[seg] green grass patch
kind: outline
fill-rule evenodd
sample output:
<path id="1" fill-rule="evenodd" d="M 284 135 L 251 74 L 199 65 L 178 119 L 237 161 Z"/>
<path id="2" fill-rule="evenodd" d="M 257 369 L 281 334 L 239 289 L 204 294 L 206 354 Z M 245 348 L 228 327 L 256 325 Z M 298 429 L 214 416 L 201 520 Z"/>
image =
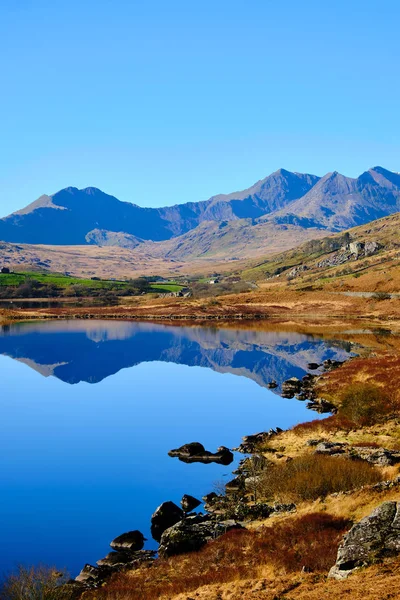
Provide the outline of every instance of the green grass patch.
<path id="1" fill-rule="evenodd" d="M 149 289 L 156 291 L 154 292 L 163 293 L 178 292 L 182 290 L 183 286 L 179 284 L 171 282 L 171 283 L 167 282 L 166 283 L 162 283 L 152 284 Z"/>
<path id="2" fill-rule="evenodd" d="M 96 280 L 73 277 L 61 274 L 33 272 L 17 272 L 19 273 L 0 274 L 0 286 L 17 286 L 28 280 L 35 280 L 44 284 L 53 284 L 59 287 L 67 287 L 71 285 L 85 285 L 89 287 L 99 289 L 113 287 L 122 287 L 127 285 L 126 282 L 105 280 Z"/>

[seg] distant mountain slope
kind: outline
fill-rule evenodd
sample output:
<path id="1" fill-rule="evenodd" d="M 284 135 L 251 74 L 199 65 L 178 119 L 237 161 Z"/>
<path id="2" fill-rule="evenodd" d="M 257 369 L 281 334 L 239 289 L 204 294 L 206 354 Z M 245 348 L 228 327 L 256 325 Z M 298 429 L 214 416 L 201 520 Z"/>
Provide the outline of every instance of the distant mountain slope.
<path id="1" fill-rule="evenodd" d="M 120 201 L 96 188 L 91 187 L 82 190 L 72 187 L 67 188 L 51 196 L 43 196 L 23 209 L 0 220 L 0 240 L 21 243 L 75 245 L 88 243 L 86 236 L 94 230 L 128 234 L 146 240 L 161 241 L 188 232 L 204 221 L 234 220 L 244 218 L 255 218 L 281 208 L 308 192 L 319 178 L 312 175 L 292 173 L 284 170 L 279 170 L 246 190 L 228 195 L 215 196 L 206 201 L 194 203 L 189 203 L 162 208 L 143 208 L 131 203 Z M 91 236 L 89 242 L 94 242 L 97 236 Z"/>
<path id="2" fill-rule="evenodd" d="M 308 221 L 311 226 L 323 227 L 332 231 L 341 231 L 388 215 L 400 210 L 400 175 L 386 170 L 380 167 L 376 167 L 364 173 L 356 179 L 347 178 L 336 172 L 328 174 L 318 181 L 315 186 L 301 198 L 293 202 L 281 210 L 272 214 L 276 223 L 299 223 Z"/>
<path id="3" fill-rule="evenodd" d="M 347 293 L 385 292 L 399 294 L 400 288 L 400 212 L 394 214 L 346 231 L 306 242 L 290 250 L 271 255 L 254 267 L 242 272 L 242 279 L 256 281 L 268 287 L 286 287 L 310 290 L 321 289 Z"/>

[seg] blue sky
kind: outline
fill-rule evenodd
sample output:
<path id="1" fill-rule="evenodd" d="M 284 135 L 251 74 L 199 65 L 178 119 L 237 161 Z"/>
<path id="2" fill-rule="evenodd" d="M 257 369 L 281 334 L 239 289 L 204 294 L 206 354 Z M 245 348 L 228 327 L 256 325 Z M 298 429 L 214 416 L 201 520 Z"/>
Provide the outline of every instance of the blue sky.
<path id="1" fill-rule="evenodd" d="M 204 199 L 216 193 L 240 190 L 280 167 L 320 174 L 336 169 L 352 177 L 377 164 L 400 172 L 399 65 L 399 39 L 400 3 L 396 0 L 297 1 L 238 0 L 157 0 L 153 1 L 95 0 L 0 0 L 0 136 L 0 215 L 5 215 L 45 193 L 51 194 L 68 185 L 79 187 L 95 186 L 122 199 L 150 207 Z"/>

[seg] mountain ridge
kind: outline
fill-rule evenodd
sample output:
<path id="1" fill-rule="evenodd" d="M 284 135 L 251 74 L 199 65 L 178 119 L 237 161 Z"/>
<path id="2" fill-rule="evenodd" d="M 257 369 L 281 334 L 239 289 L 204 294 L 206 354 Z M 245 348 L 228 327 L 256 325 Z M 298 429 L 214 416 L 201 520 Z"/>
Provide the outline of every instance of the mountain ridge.
<path id="1" fill-rule="evenodd" d="M 318 237 L 325 233 L 342 231 L 400 211 L 400 174 L 377 166 L 354 178 L 347 177 L 334 170 L 322 177 L 279 169 L 246 189 L 228 194 L 218 194 L 204 201 L 187 203 L 158 208 L 146 208 L 130 202 L 123 202 L 95 187 L 79 188 L 70 186 L 50 196 L 45 194 L 25 207 L 0 220 L 0 240 L 13 243 L 61 246 L 115 246 L 132 250 L 141 247 L 144 254 L 149 252 L 156 257 L 169 260 L 181 258 L 181 252 L 189 259 L 206 256 L 211 259 L 215 257 L 256 256 L 272 248 L 279 250 L 280 239 L 283 250 L 313 236 Z"/>

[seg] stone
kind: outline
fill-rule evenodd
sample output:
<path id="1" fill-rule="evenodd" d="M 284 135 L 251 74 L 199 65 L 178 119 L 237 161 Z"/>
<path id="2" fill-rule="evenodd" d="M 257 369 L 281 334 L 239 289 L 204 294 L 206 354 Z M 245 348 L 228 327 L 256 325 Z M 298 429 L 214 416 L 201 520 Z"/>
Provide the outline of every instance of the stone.
<path id="1" fill-rule="evenodd" d="M 186 513 L 190 512 L 196 508 L 201 504 L 201 501 L 190 495 L 185 494 L 182 498 L 180 503 L 183 510 Z"/>
<path id="2" fill-rule="evenodd" d="M 234 457 L 232 452 L 226 446 L 221 446 L 218 448 L 216 453 L 212 453 L 206 450 L 203 445 L 197 442 L 194 442 L 184 445 L 179 448 L 168 451 L 168 455 L 172 457 L 178 457 L 183 462 L 188 463 L 201 462 L 205 464 L 213 462 L 227 466 L 233 462 Z"/>
<path id="3" fill-rule="evenodd" d="M 329 576 L 336 579 L 345 579 L 355 570 L 377 561 L 385 557 L 395 555 L 400 552 L 400 502 L 388 501 L 380 505 L 369 515 L 353 526 L 345 536 L 339 547 L 336 562 L 329 572 Z"/>
<path id="4" fill-rule="evenodd" d="M 199 550 L 203 546 L 208 542 L 213 540 L 227 532 L 233 529 L 240 529 L 244 528 L 234 520 L 214 522 L 208 519 L 206 520 L 202 517 L 195 516 L 193 517 L 188 517 L 169 528 L 165 530 L 161 538 L 159 549 L 159 556 L 162 558 Z"/>
<path id="5" fill-rule="evenodd" d="M 287 398 L 293 398 L 296 394 L 300 392 L 302 387 L 302 383 L 297 377 L 293 377 L 283 382 L 282 387 L 282 394 L 281 392 L 282 397 Z"/>
<path id="6" fill-rule="evenodd" d="M 129 553 L 121 552 L 117 552 L 113 551 L 108 554 L 104 558 L 97 561 L 97 566 L 105 566 L 113 568 L 118 567 L 123 567 L 131 562 L 131 557 Z"/>
<path id="7" fill-rule="evenodd" d="M 89 564 L 86 564 L 78 575 L 75 579 L 76 582 L 82 583 L 89 587 L 94 587 L 100 584 L 105 581 L 110 574 L 110 570 L 108 568 L 96 567 Z"/>
<path id="8" fill-rule="evenodd" d="M 400 451 L 394 451 L 383 448 L 361 447 L 354 447 L 350 449 L 351 456 L 359 458 L 368 462 L 375 465 L 382 466 L 392 466 L 400 462 Z"/>
<path id="9" fill-rule="evenodd" d="M 313 362 L 311 362 L 307 364 L 307 368 L 310 370 L 317 370 L 320 366 L 320 364 Z"/>
<path id="10" fill-rule="evenodd" d="M 134 552 L 111 552 L 104 558 L 96 562 L 99 567 L 108 567 L 115 570 L 119 570 L 127 568 L 131 569 L 154 559 L 156 552 L 149 550 L 142 550 Z"/>
<path id="11" fill-rule="evenodd" d="M 141 532 L 137 530 L 135 530 L 122 534 L 114 539 L 110 544 L 112 549 L 118 551 L 137 551 L 142 549 L 146 540 Z"/>
<path id="12" fill-rule="evenodd" d="M 151 520 L 151 534 L 154 539 L 159 542 L 164 531 L 183 519 L 183 510 L 171 501 L 166 501 L 161 504 L 152 515 Z"/>
<path id="13" fill-rule="evenodd" d="M 268 382 L 267 387 L 269 389 L 274 389 L 278 387 L 278 385 L 276 381 L 275 380 L 271 380 L 273 381 Z"/>
<path id="14" fill-rule="evenodd" d="M 344 443 L 323 441 L 317 444 L 315 451 L 315 454 L 322 454 L 326 455 L 333 456 L 345 453 L 347 444 Z"/>

